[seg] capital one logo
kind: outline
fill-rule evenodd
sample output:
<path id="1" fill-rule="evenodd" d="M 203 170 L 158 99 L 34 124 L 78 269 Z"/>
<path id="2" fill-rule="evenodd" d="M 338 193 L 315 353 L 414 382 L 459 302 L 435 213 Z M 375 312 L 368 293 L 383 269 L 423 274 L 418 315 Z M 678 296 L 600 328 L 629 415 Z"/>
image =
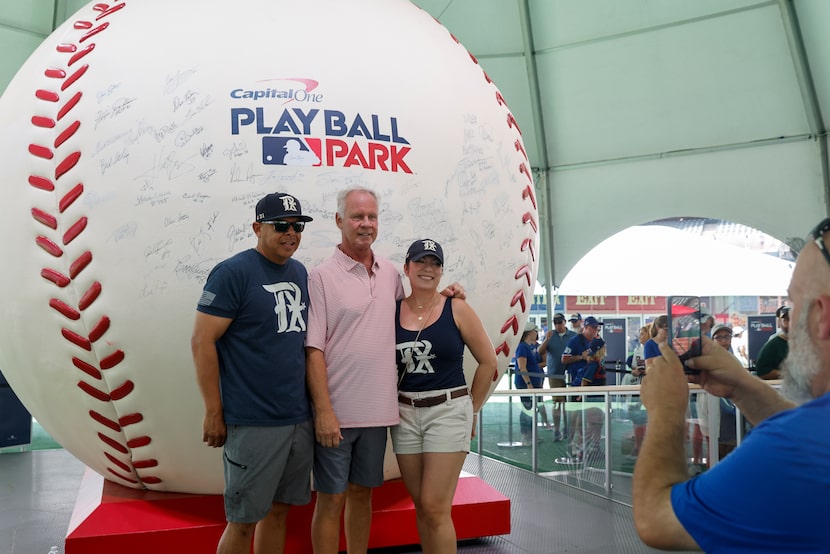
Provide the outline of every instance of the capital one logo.
<path id="1" fill-rule="evenodd" d="M 302 301 L 302 296 L 300 288 L 294 283 L 288 282 L 266 285 L 262 285 L 265 290 L 273 294 L 275 302 L 274 311 L 277 317 L 277 333 L 296 332 L 302 332 L 306 330 L 306 325 L 301 313 L 307 307 Z"/>
<path id="2" fill-rule="evenodd" d="M 423 374 L 430 374 L 434 373 L 434 369 L 430 362 L 436 356 L 431 354 L 432 345 L 430 341 L 425 340 L 417 342 L 413 341 L 398 343 L 395 348 L 401 353 L 401 359 L 405 366 L 406 373 Z"/>

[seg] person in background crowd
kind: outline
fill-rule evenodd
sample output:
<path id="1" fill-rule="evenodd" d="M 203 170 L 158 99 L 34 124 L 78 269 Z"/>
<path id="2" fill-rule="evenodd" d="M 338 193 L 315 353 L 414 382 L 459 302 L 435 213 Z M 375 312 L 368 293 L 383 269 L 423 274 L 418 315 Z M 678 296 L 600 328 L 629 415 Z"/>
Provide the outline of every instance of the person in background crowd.
<path id="1" fill-rule="evenodd" d="M 728 454 L 737 446 L 736 413 L 735 405 L 728 399 L 720 398 L 718 403 L 719 407 L 718 422 L 718 451 L 719 459 L 723 459 Z M 733 333 L 731 328 L 725 324 L 717 324 L 713 330 L 713 339 L 715 343 L 734 355 L 732 345 Z M 708 442 L 710 436 L 708 422 L 708 398 L 700 397 L 701 403 L 698 407 L 698 411 L 702 433 Z"/>
<path id="2" fill-rule="evenodd" d="M 305 224 L 313 218 L 303 215 L 299 200 L 286 193 L 271 193 L 258 201 L 252 228 L 257 240 L 256 246 L 219 263 L 210 272 L 198 303 L 191 345 L 197 380 L 204 402 L 203 441 L 210 447 L 224 447 L 225 511 L 228 523 L 219 541 L 217 554 L 250 554 L 253 535 L 255 554 L 284 552 L 286 537 L 286 520 L 290 506 L 310 503 L 310 477 L 313 449 L 313 431 L 306 382 L 304 343 L 306 334 L 307 274 L 305 267 L 292 257 L 299 247 Z"/>
<path id="3" fill-rule="evenodd" d="M 711 314 L 706 313 L 702 313 L 700 318 L 701 326 L 701 335 L 709 337 L 712 329 L 716 322 L 714 318 Z"/>
<path id="4" fill-rule="evenodd" d="M 748 349 L 747 338 L 747 334 L 744 327 L 739 325 L 732 328 L 733 341 L 732 339 L 733 347 L 733 352 L 744 367 L 749 367 Z"/>
<path id="5" fill-rule="evenodd" d="M 629 456 L 635 459 L 638 455 L 646 432 L 647 416 L 647 412 L 642 409 L 642 405 L 638 396 L 630 396 L 627 405 L 628 417 L 631 421 L 633 426 L 633 434 L 634 442 L 632 450 Z M 648 326 L 644 326 L 640 328 L 638 337 L 639 343 L 631 357 L 631 373 L 627 373 L 622 380 L 622 385 L 639 385 L 645 372 L 644 344 L 650 339 L 650 331 Z"/>
<path id="6" fill-rule="evenodd" d="M 521 340 L 516 349 L 515 360 L 516 367 L 515 372 L 515 385 L 517 389 L 527 389 L 542 388 L 544 377 L 543 367 L 545 363 L 540 363 L 541 357 L 538 352 L 538 328 L 534 323 L 528 322 L 522 335 Z M 530 444 L 532 440 L 532 428 L 533 422 L 532 411 L 533 397 L 523 395 L 520 399 L 524 409 L 520 416 L 520 428 L 524 442 Z M 540 396 L 537 400 L 537 409 L 541 415 L 543 424 L 547 427 L 548 423 L 546 412 Z"/>
<path id="7" fill-rule="evenodd" d="M 583 370 L 587 365 L 592 353 L 591 348 L 591 342 L 596 338 L 599 333 L 599 328 L 602 324 L 594 316 L 589 316 L 584 322 L 584 326 L 581 332 L 572 337 L 565 348 L 562 355 L 561 361 L 566 366 L 571 382 L 571 386 L 582 386 L 582 374 Z M 574 314 L 570 317 L 578 316 L 580 314 Z"/>
<path id="8" fill-rule="evenodd" d="M 756 374 L 762 379 L 768 380 L 781 378 L 781 365 L 788 355 L 789 347 L 789 338 L 790 306 L 782 306 L 777 309 L 776 314 L 779 329 L 778 333 L 767 341 L 762 347 L 758 354 L 758 358 L 755 365 Z"/>
<path id="9" fill-rule="evenodd" d="M 539 354 L 545 356 L 549 388 L 566 388 L 566 366 L 562 361 L 562 355 L 568 343 L 577 334 L 567 329 L 565 323 L 565 316 L 561 313 L 556 313 L 553 318 L 554 328 L 548 331 L 544 340 L 539 348 Z M 564 432 L 561 424 L 563 405 L 566 400 L 566 396 L 553 396 L 552 414 L 554 434 L 554 441 L 562 440 L 563 432 L 567 436 L 567 419 L 564 424 Z"/>
<path id="10" fill-rule="evenodd" d="M 628 366 L 632 373 L 626 374 L 626 377 L 631 376 L 628 382 L 620 383 L 624 385 L 635 384 L 639 384 L 645 372 L 644 344 L 650 339 L 650 326 L 644 326 L 639 329 L 638 336 L 638 344 L 632 353 L 630 359 Z"/>
<path id="11" fill-rule="evenodd" d="M 583 324 L 583 319 L 580 313 L 574 313 L 570 314 L 569 321 L 571 326 L 571 330 L 575 333 L 578 334 L 582 332 Z"/>
<path id="12" fill-rule="evenodd" d="M 595 353 L 592 349 L 592 342 L 598 337 L 599 327 L 603 324 L 593 316 L 588 316 L 584 321 L 582 331 L 570 339 L 562 355 L 562 362 L 567 368 L 572 387 L 582 387 L 582 377 L 588 364 L 592 361 L 592 357 Z M 571 413 L 571 419 L 568 423 L 569 434 L 568 438 L 569 442 L 570 459 L 581 461 L 586 445 L 582 438 L 582 414 L 576 411 Z M 586 426 L 595 416 L 596 408 L 586 410 Z M 572 318 L 581 315 L 573 313 Z"/>
<path id="13" fill-rule="evenodd" d="M 400 424 L 391 428 L 392 441 L 403 481 L 414 502 L 418 532 L 424 553 L 456 552 L 456 535 L 451 513 L 453 499 L 461 470 L 475 432 L 475 422 L 497 367 L 495 350 L 477 314 L 465 301 L 443 297 L 437 288 L 443 273 L 444 255 L 441 245 L 429 238 L 413 242 L 406 255 L 403 274 L 409 279 L 411 294 L 397 304 L 396 331 Z M 478 364 L 470 388 L 466 381 L 462 364 L 466 346 Z"/>
<path id="14" fill-rule="evenodd" d="M 582 416 L 585 420 L 584 424 L 576 417 L 573 424 L 575 431 L 574 441 L 582 445 L 582 452 L 597 461 L 603 457 L 604 445 L 601 439 L 604 422 L 604 411 L 595 407 L 583 406 Z M 581 387 L 604 386 L 606 383 L 606 373 L 604 363 L 607 351 L 605 341 L 597 335 L 590 343 L 590 354 L 586 365 L 581 372 Z M 604 397 L 600 395 L 586 395 L 582 398 L 587 402 L 604 402 Z M 586 326 L 592 318 L 588 317 L 586 321 Z M 574 413 L 579 416 L 579 411 Z"/>
<path id="15" fill-rule="evenodd" d="M 580 375 L 581 381 L 581 386 L 602 386 L 606 385 L 606 373 L 604 364 L 604 360 L 607 352 L 607 348 L 605 342 L 602 338 L 597 336 L 590 342 L 590 355 L 587 364 Z"/>
<path id="16" fill-rule="evenodd" d="M 651 324 L 649 333 L 651 338 L 644 344 L 644 355 L 646 370 L 647 371 L 652 360 L 660 356 L 659 343 L 668 341 L 668 319 L 667 315 L 659 315 Z"/>
<path id="17" fill-rule="evenodd" d="M 729 352 L 704 338 L 703 354 L 688 363 L 701 374 L 690 378 L 712 395 L 731 399 L 755 428 L 725 461 L 690 480 L 687 475 L 682 427 L 689 390 L 681 362 L 667 344 L 661 344 L 661 356 L 652 363 L 642 384 L 642 398 L 651 415 L 645 442 L 636 465 L 633 480 L 633 513 L 636 530 L 645 543 L 656 548 L 682 550 L 701 549 L 707 552 L 736 553 L 828 552 L 827 515 L 830 511 L 830 441 L 827 425 L 830 417 L 830 217 L 816 227 L 796 261 L 789 288 L 793 322 L 789 354 L 782 367 L 784 378 L 781 393 L 745 370 Z M 758 507 L 774 507 L 774 515 L 760 513 Z"/>

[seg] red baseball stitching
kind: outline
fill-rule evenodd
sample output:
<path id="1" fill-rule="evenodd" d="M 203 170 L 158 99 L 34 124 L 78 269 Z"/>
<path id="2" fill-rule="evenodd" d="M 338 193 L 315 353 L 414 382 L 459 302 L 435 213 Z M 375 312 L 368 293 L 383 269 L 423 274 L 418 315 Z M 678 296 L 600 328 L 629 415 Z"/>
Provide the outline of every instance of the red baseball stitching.
<path id="1" fill-rule="evenodd" d="M 82 151 L 69 149 L 68 153 L 63 152 L 65 145 L 80 129 L 82 122 L 69 118 L 83 98 L 83 92 L 70 90 L 88 73 L 89 64 L 78 64 L 95 50 L 95 44 L 92 39 L 109 28 L 109 22 L 102 20 L 123 9 L 125 1 L 113 4 L 98 3 L 93 6 L 94 21 L 81 20 L 74 22 L 73 29 L 82 32 L 76 43 L 57 44 L 56 53 L 68 55 L 65 68 L 47 68 L 44 73 L 46 78 L 56 83 L 55 90 L 44 88 L 35 91 L 35 98 L 52 109 L 57 106 L 56 118 L 39 115 L 31 117 L 33 127 L 55 130 L 56 134 L 51 145 L 33 143 L 27 147 L 31 155 L 46 160 L 54 161 L 54 176 L 29 175 L 29 185 L 48 194 L 67 189 L 65 183 L 81 159 Z M 66 222 L 66 213 L 84 193 L 84 183 L 76 183 L 55 199 L 58 215 L 41 208 L 32 208 L 31 213 L 34 220 L 47 230 L 36 238 L 35 243 L 67 268 L 43 267 L 40 276 L 60 288 L 69 287 L 93 261 L 93 254 L 87 249 L 76 255 L 66 249 L 87 230 L 88 219 L 85 215 Z M 76 356 L 72 356 L 72 365 L 82 374 L 77 384 L 78 388 L 91 398 L 104 403 L 115 403 L 132 394 L 136 386 L 130 379 L 115 385 L 105 382 L 105 372 L 115 367 L 125 359 L 125 353 L 118 349 L 104 354 L 93 351 L 93 347 L 109 330 L 112 321 L 104 314 L 91 327 L 86 323 L 87 335 L 63 326 L 61 333 L 64 339 L 76 347 L 97 357 L 97 366 Z M 113 476 L 132 485 L 161 483 L 161 479 L 154 475 L 143 475 L 140 471 L 158 466 L 158 461 L 150 458 L 138 459 L 135 451 L 151 443 L 152 439 L 145 435 L 127 440 L 123 433 L 125 427 L 141 422 L 144 418 L 141 413 L 128 414 L 115 421 L 94 410 L 89 410 L 88 416 L 102 428 L 97 435 L 106 458 L 112 465 L 106 469 Z M 96 281 L 81 292 L 77 307 L 55 297 L 49 300 L 50 307 L 70 321 L 80 321 L 84 311 L 92 305 L 101 294 L 102 284 Z M 66 100 L 61 97 L 63 93 L 71 94 Z M 120 435 L 116 439 L 108 431 Z M 63 233 L 59 233 L 59 226 L 64 226 Z M 70 120 L 60 128 L 65 118 Z"/>
<path id="2" fill-rule="evenodd" d="M 522 190 L 522 199 L 525 201 L 529 200 L 533 207 L 533 211 L 525 212 L 522 217 L 522 225 L 529 225 L 534 236 L 538 235 L 538 227 L 533 212 L 537 210 L 532 174 L 527 164 L 529 159 L 520 139 L 522 134 L 516 119 L 509 110 L 502 94 L 496 89 L 495 96 L 497 104 L 507 110 L 506 123 L 510 129 L 516 131 L 519 135 L 514 144 L 516 151 L 522 154 L 525 161 L 519 164 L 518 171 L 527 178 L 528 183 Z M 524 277 L 527 281 L 528 287 L 523 287 L 517 290 L 512 299 L 510 305 L 511 310 L 515 309 L 517 303 L 521 303 L 521 313 L 527 312 L 527 288 L 532 287 L 533 276 L 529 264 L 524 264 L 515 273 L 514 280 L 521 281 Z M 502 325 L 500 332 L 504 334 L 511 329 L 514 336 L 519 335 L 518 318 L 514 312 Z M 529 254 L 531 262 L 536 260 L 533 239 L 524 238 L 520 246 L 520 250 Z M 495 347 L 496 354 L 502 354 L 506 357 L 510 358 L 510 347 L 505 339 L 503 342 Z M 482 68 L 474 55 L 465 49 L 471 60 L 482 72 L 484 78 L 488 84 L 495 86 L 490 78 Z M 448 31 L 449 36 L 459 47 L 464 48 L 455 36 Z M 497 368 L 492 381 L 498 381 L 500 373 Z M 440 21 L 433 17 L 434 21 L 440 25 Z"/>

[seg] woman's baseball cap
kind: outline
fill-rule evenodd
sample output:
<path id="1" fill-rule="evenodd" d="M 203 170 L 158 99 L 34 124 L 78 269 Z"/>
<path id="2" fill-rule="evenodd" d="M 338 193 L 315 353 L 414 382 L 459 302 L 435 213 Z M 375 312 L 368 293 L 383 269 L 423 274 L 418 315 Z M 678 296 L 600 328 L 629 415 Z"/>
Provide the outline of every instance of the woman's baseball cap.
<path id="1" fill-rule="evenodd" d="M 437 258 L 442 266 L 444 265 L 444 257 L 442 248 L 439 243 L 431 239 L 421 239 L 413 242 L 408 249 L 405 260 L 407 263 L 417 261 L 427 256 L 433 256 Z"/>

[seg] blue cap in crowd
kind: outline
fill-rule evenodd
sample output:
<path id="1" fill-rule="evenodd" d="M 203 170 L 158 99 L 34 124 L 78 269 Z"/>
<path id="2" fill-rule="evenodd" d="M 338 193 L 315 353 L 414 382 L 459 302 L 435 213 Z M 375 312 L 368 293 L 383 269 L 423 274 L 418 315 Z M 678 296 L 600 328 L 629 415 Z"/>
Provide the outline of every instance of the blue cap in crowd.
<path id="1" fill-rule="evenodd" d="M 603 325 L 603 323 L 598 320 L 594 317 L 592 316 L 588 316 L 588 317 L 584 319 L 583 326 L 586 327 L 592 326 L 597 327 Z"/>

